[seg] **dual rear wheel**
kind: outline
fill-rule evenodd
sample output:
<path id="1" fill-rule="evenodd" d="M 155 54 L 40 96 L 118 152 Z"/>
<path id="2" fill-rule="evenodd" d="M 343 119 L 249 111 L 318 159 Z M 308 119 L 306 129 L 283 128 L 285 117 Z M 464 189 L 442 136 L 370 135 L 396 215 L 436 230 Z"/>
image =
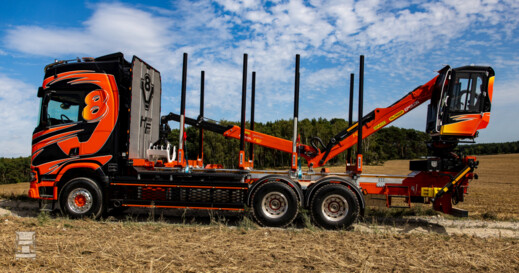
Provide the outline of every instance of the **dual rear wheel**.
<path id="1" fill-rule="evenodd" d="M 284 227 L 290 225 L 297 215 L 299 208 L 299 202 L 296 192 L 288 185 L 282 182 L 276 181 L 267 181 L 261 185 L 256 189 L 251 198 L 252 200 L 252 214 L 255 220 L 262 226 L 279 227 Z"/>
<path id="2" fill-rule="evenodd" d="M 359 202 L 353 191 L 344 185 L 338 184 L 328 184 L 318 189 L 313 196 L 310 203 L 310 210 L 313 221 L 320 226 L 327 229 L 337 229 L 346 228 L 352 225 L 357 220 L 360 210 Z"/>
<path id="3" fill-rule="evenodd" d="M 322 227 L 328 229 L 334 229 L 347 228 L 357 220 L 360 210 L 359 201 L 353 192 L 347 187 L 340 184 L 329 184 L 321 187 L 314 193 L 310 201 L 310 211 L 313 222 Z M 299 209 L 299 202 L 297 194 L 293 188 L 283 182 L 277 181 L 267 181 L 258 187 L 253 194 L 251 198 L 252 202 L 252 214 L 255 220 L 262 226 L 279 227 L 284 227 L 290 225 L 297 216 Z"/>

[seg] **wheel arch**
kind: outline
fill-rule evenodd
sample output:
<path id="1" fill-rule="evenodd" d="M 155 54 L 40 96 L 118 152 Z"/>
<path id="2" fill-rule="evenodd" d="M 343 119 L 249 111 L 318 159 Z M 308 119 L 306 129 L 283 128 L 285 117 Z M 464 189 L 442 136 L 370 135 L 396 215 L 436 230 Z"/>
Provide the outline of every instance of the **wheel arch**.
<path id="1" fill-rule="evenodd" d="M 341 177 L 335 176 L 329 176 L 321 179 L 316 182 L 308 188 L 305 197 L 304 206 L 308 208 L 310 204 L 312 198 L 317 191 L 317 190 L 326 185 L 334 183 L 344 185 L 350 189 L 354 193 L 357 198 L 360 208 L 360 215 L 364 217 L 364 214 L 366 203 L 361 189 L 354 183 Z"/>
<path id="2" fill-rule="evenodd" d="M 297 196 L 299 205 L 302 205 L 304 201 L 304 195 L 301 187 L 299 183 L 298 182 L 286 177 L 279 175 L 269 175 L 259 179 L 259 180 L 253 183 L 248 192 L 246 202 L 247 206 L 251 206 L 252 199 L 251 198 L 253 194 L 258 188 L 261 185 L 268 181 L 277 180 L 285 184 L 296 190 L 295 191 Z"/>
<path id="3" fill-rule="evenodd" d="M 99 164 L 94 162 L 82 162 L 78 163 L 72 163 L 65 166 L 63 168 L 55 179 L 58 181 L 56 185 L 60 195 L 62 189 L 67 182 L 75 178 L 84 177 L 92 179 L 101 188 L 105 188 L 108 184 L 108 177 L 107 177 Z"/>

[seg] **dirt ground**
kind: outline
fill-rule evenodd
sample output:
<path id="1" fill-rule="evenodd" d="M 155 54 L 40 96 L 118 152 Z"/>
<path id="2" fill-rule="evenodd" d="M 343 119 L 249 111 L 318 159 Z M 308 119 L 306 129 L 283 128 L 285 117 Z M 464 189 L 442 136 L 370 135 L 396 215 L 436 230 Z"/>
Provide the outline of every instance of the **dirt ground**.
<path id="1" fill-rule="evenodd" d="M 375 215 L 358 223 L 349 231 L 325 231 L 308 224 L 303 216 L 291 229 L 260 228 L 241 215 L 233 215 L 223 219 L 218 216 L 184 216 L 160 217 L 161 212 L 135 211 L 128 216 L 110 217 L 104 220 L 71 220 L 61 217 L 38 212 L 37 203 L 23 196 L 28 190 L 28 184 L 0 185 L 0 272 L 43 271 L 66 272 L 72 271 L 85 272 L 143 272 L 262 272 L 266 271 L 287 272 L 369 272 L 373 271 L 452 272 L 481 271 L 519 272 L 519 203 L 515 198 L 519 193 L 519 155 L 480 156 L 479 179 L 472 182 L 469 197 L 457 207 L 470 210 L 470 219 L 461 219 L 443 215 L 381 218 Z M 15 260 L 15 231 L 36 231 L 37 258 L 33 260 Z M 391 161 L 382 166 L 366 166 L 365 173 L 408 174 L 408 161 Z"/>
<path id="2" fill-rule="evenodd" d="M 107 272 L 261 272 L 267 271 L 284 272 L 369 272 L 373 271 L 452 272 L 482 271 L 517 272 L 519 268 L 519 240 L 507 238 L 480 238 L 469 236 L 426 234 L 392 233 L 383 232 L 369 233 L 358 231 L 327 231 L 306 229 L 279 229 L 232 226 L 216 223 L 207 225 L 193 224 L 173 224 L 161 222 L 105 221 L 29 218 L 6 217 L 1 219 L 0 248 L 0 271 L 17 272 L 23 271 L 86 272 L 98 271 Z M 13 256 L 14 233 L 21 230 L 36 231 L 37 258 L 33 260 L 15 260 Z"/>

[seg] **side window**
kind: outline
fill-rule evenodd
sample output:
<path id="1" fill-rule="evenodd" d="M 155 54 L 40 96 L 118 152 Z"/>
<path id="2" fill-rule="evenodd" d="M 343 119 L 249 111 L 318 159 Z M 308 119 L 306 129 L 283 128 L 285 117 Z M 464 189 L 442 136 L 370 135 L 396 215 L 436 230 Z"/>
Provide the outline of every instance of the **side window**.
<path id="1" fill-rule="evenodd" d="M 63 94 L 55 93 L 57 94 L 52 94 L 49 100 L 47 108 L 47 114 L 46 118 L 50 126 L 54 125 L 72 123 L 78 122 L 80 120 L 81 106 L 81 100 L 79 94 Z"/>
<path id="2" fill-rule="evenodd" d="M 483 98 L 482 94 L 485 89 L 485 86 L 483 85 L 483 81 L 482 77 L 478 75 L 479 76 L 476 76 L 475 84 L 476 82 L 475 90 L 471 99 L 470 103 L 469 110 L 473 112 L 478 112 L 481 110 L 481 106 L 483 103 Z"/>

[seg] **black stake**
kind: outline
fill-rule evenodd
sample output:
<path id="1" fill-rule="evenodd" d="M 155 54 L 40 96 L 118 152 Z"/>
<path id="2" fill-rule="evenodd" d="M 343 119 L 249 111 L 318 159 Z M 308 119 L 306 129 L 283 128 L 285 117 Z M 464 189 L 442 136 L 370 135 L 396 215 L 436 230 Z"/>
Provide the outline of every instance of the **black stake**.
<path id="1" fill-rule="evenodd" d="M 256 72 L 253 71 L 252 73 L 251 100 L 251 111 L 250 130 L 253 131 L 254 131 L 255 124 L 254 124 L 255 104 L 255 92 L 256 76 Z M 252 160 L 254 159 L 254 145 L 251 141 L 250 146 L 250 148 L 249 159 Z"/>
<path id="2" fill-rule="evenodd" d="M 205 71 L 201 71 L 200 96 L 200 113 L 199 120 L 203 119 L 204 115 L 204 93 L 205 75 Z M 199 153 L 198 158 L 202 160 L 203 154 L 203 140 L 204 130 L 200 127 L 199 134 Z"/>
<path id="3" fill-rule="evenodd" d="M 300 55 L 296 54 L 295 74 L 295 78 L 294 101 L 294 106 L 293 129 L 293 145 L 292 150 L 291 169 L 296 171 L 297 167 L 297 155 L 296 151 L 297 147 L 298 119 L 299 97 L 299 86 L 300 82 L 299 80 L 300 72 L 299 74 L 300 62 Z"/>
<path id="4" fill-rule="evenodd" d="M 180 128 L 179 145 L 179 151 L 184 149 L 183 148 L 183 136 L 184 132 L 185 112 L 186 95 L 187 75 L 187 70 L 188 54 L 184 52 L 183 57 L 183 65 L 182 76 L 181 97 L 181 101 L 180 116 L 181 114 L 180 123 Z M 180 160 L 183 155 L 179 154 L 179 159 L 177 160 Z"/>
<path id="5" fill-rule="evenodd" d="M 241 116 L 241 121 L 240 142 L 240 151 L 244 151 L 244 144 L 245 126 L 245 122 L 246 102 L 246 95 L 247 75 L 247 61 L 248 55 L 244 53 L 243 65 L 243 69 L 242 88 L 242 95 Z"/>
<path id="6" fill-rule="evenodd" d="M 360 73 L 359 82 L 359 95 L 358 116 L 358 139 L 357 150 L 357 154 L 362 154 L 362 142 L 363 136 L 362 138 L 363 120 L 362 122 L 363 116 L 363 95 L 364 73 L 364 55 L 360 55 L 360 68 L 359 75 Z"/>
<path id="7" fill-rule="evenodd" d="M 348 123 L 348 127 L 352 126 L 353 111 L 353 107 L 354 87 L 354 73 L 351 73 L 350 76 L 350 85 L 349 104 L 349 108 Z M 352 148 L 350 147 L 347 152 L 347 162 L 351 164 L 352 163 L 351 158 L 351 154 Z"/>

